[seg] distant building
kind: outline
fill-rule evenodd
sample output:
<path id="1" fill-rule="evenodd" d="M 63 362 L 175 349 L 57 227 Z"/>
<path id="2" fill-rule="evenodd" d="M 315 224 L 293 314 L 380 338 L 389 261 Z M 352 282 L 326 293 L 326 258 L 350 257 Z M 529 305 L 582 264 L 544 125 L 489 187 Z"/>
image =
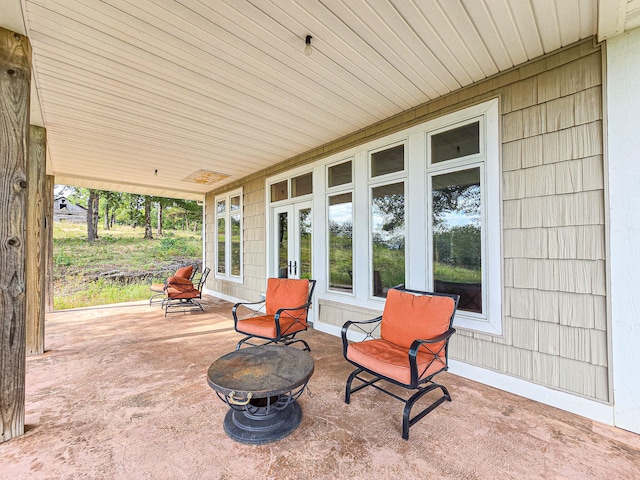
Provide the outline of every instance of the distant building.
<path id="1" fill-rule="evenodd" d="M 54 221 L 62 221 L 72 223 L 86 223 L 87 219 L 87 208 L 68 201 L 66 197 L 61 196 L 54 199 Z"/>

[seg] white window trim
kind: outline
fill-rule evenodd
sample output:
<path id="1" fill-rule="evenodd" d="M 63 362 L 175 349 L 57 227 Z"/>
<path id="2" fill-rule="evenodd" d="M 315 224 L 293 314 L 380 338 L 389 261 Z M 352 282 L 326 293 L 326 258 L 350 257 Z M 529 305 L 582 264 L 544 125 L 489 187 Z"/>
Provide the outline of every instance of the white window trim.
<path id="1" fill-rule="evenodd" d="M 243 193 L 243 189 L 241 188 L 215 197 L 213 206 L 214 214 L 214 270 L 216 279 L 239 283 L 243 283 L 244 267 L 243 244 L 244 228 Z M 240 275 L 231 275 L 231 268 L 231 198 L 239 196 L 240 200 L 239 212 L 240 218 Z M 218 272 L 218 251 L 219 247 L 218 238 L 218 218 L 225 218 L 225 249 L 226 269 L 224 274 Z M 217 214 L 217 203 L 225 200 L 225 214 Z"/>

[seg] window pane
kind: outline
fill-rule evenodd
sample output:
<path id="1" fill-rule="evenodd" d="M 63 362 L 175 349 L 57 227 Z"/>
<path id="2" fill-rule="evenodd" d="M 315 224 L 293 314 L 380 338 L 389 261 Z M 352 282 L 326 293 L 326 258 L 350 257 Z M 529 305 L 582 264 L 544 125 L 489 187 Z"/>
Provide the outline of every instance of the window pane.
<path id="1" fill-rule="evenodd" d="M 274 202 L 287 199 L 288 197 L 288 182 L 289 181 L 285 180 L 271 185 L 271 201 Z"/>
<path id="2" fill-rule="evenodd" d="M 225 244 L 225 219 L 220 217 L 217 221 L 217 272 L 222 274 L 226 273 L 226 267 Z"/>
<path id="3" fill-rule="evenodd" d="M 459 309 L 473 312 L 482 313 L 482 280 L 481 257 L 482 245 L 480 168 L 474 168 L 432 177 L 433 217 L 433 241 L 434 291 L 444 293 L 455 293 L 460 295 Z"/>
<path id="4" fill-rule="evenodd" d="M 371 176 L 374 177 L 404 170 L 404 145 L 398 145 L 398 146 L 374 153 L 371 156 Z"/>
<path id="5" fill-rule="evenodd" d="M 405 225 L 404 182 L 372 188 L 372 249 L 373 295 L 377 297 L 386 297 L 389 288 L 405 282 Z"/>
<path id="6" fill-rule="evenodd" d="M 224 201 L 218 201 L 217 204 L 216 210 L 217 214 L 224 214 L 225 212 L 225 206 L 226 202 Z"/>
<path id="7" fill-rule="evenodd" d="M 311 208 L 307 208 L 299 210 L 299 231 L 300 253 L 299 278 L 304 279 L 312 279 L 312 231 L 311 227 L 312 223 L 311 212 Z"/>
<path id="8" fill-rule="evenodd" d="M 292 178 L 291 180 L 292 184 L 292 197 L 296 197 L 313 193 L 312 192 L 312 172 L 304 175 Z"/>
<path id="9" fill-rule="evenodd" d="M 241 247 L 241 234 L 240 215 L 230 215 L 231 239 L 231 275 L 238 276 L 240 275 L 241 259 L 240 255 Z M 231 204 L 233 210 L 233 198 Z"/>
<path id="10" fill-rule="evenodd" d="M 479 153 L 480 151 L 480 143 L 479 122 L 467 125 L 431 136 L 431 149 L 432 163 L 436 163 L 451 159 L 458 158 Z"/>
<path id="11" fill-rule="evenodd" d="M 230 211 L 232 212 L 236 211 L 240 209 L 240 196 L 235 196 L 230 199 Z"/>
<path id="12" fill-rule="evenodd" d="M 329 197 L 328 218 L 329 246 L 329 289 L 352 293 L 353 289 L 353 246 L 352 242 L 353 236 L 353 213 L 352 192 Z"/>
<path id="13" fill-rule="evenodd" d="M 352 182 L 352 161 L 348 161 L 328 168 L 328 187 L 334 187 L 340 185 L 347 184 Z"/>

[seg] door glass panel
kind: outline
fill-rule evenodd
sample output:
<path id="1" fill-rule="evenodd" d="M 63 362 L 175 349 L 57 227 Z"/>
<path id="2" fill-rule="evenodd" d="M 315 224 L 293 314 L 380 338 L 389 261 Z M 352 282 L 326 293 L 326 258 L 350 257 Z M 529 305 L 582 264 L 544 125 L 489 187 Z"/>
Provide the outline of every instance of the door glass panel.
<path id="1" fill-rule="evenodd" d="M 329 255 L 329 288 L 338 291 L 353 293 L 353 212 L 352 193 L 329 196 L 328 217 Z"/>
<path id="2" fill-rule="evenodd" d="M 218 218 L 217 223 L 217 272 L 221 274 L 226 273 L 226 266 L 225 243 L 225 218 Z"/>
<path id="3" fill-rule="evenodd" d="M 434 290 L 438 292 L 460 294 L 459 309 L 482 314 L 482 280 L 481 257 L 482 245 L 480 168 L 473 168 L 432 177 L 433 225 L 433 242 Z"/>
<path id="4" fill-rule="evenodd" d="M 285 211 L 277 215 L 277 223 L 276 228 L 278 251 L 278 258 L 277 262 L 278 268 L 278 278 L 288 278 L 288 215 Z"/>
<path id="5" fill-rule="evenodd" d="M 288 182 L 289 181 L 286 180 L 270 185 L 271 195 L 271 202 L 274 202 L 287 199 L 288 197 Z"/>
<path id="6" fill-rule="evenodd" d="M 311 208 L 299 209 L 299 263 L 298 267 L 299 271 L 297 272 L 298 278 L 305 279 L 312 279 L 312 265 L 311 261 L 312 257 L 312 245 L 311 214 Z"/>
<path id="7" fill-rule="evenodd" d="M 308 173 L 291 179 L 292 191 L 292 197 L 298 197 L 304 195 L 311 194 L 313 190 L 312 189 L 312 173 Z"/>
<path id="8" fill-rule="evenodd" d="M 352 161 L 348 161 L 328 168 L 328 187 L 333 187 L 350 183 L 352 182 Z"/>
<path id="9" fill-rule="evenodd" d="M 388 149 L 373 153 L 371 156 L 371 176 L 375 177 L 395 172 L 404 171 L 404 145 L 399 145 Z"/>
<path id="10" fill-rule="evenodd" d="M 432 163 L 436 163 L 456 158 L 464 157 L 470 155 L 480 153 L 480 136 L 479 121 L 471 124 L 460 127 L 431 136 L 431 151 Z"/>
<path id="11" fill-rule="evenodd" d="M 405 219 L 404 182 L 372 188 L 372 203 L 371 207 L 372 217 L 372 274 L 373 295 L 377 297 L 386 297 L 388 289 L 399 284 L 405 284 Z"/>
<path id="12" fill-rule="evenodd" d="M 219 201 L 217 202 L 216 213 L 219 214 L 224 214 L 225 212 L 225 201 Z"/>

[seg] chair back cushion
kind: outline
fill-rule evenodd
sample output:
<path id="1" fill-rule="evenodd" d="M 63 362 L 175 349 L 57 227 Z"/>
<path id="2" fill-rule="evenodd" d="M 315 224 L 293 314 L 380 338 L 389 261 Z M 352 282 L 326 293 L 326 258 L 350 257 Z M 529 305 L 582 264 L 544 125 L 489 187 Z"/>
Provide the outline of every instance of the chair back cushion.
<path id="1" fill-rule="evenodd" d="M 433 338 L 449 330 L 451 316 L 454 312 L 455 304 L 453 299 L 449 297 L 422 295 L 416 295 L 391 288 L 388 292 L 382 317 L 381 328 L 381 338 L 400 346 L 409 349 L 414 340 L 419 339 L 425 340 Z M 438 351 L 441 345 L 434 345 L 429 347 L 433 351 Z"/>
<path id="2" fill-rule="evenodd" d="M 190 265 L 185 267 L 180 268 L 175 272 L 174 276 L 177 277 L 181 277 L 186 279 L 190 279 L 193 272 L 193 267 L 194 266 Z"/>
<path id="3" fill-rule="evenodd" d="M 309 281 L 305 279 L 268 278 L 266 297 L 266 315 L 275 315 L 278 310 L 282 308 L 291 308 L 306 304 L 308 300 L 309 290 Z M 294 311 L 285 312 L 287 316 L 297 317 L 301 320 L 306 320 L 307 308 Z"/>

